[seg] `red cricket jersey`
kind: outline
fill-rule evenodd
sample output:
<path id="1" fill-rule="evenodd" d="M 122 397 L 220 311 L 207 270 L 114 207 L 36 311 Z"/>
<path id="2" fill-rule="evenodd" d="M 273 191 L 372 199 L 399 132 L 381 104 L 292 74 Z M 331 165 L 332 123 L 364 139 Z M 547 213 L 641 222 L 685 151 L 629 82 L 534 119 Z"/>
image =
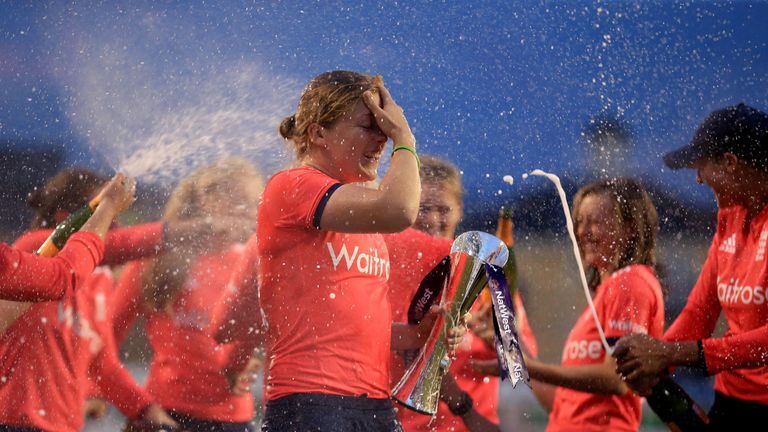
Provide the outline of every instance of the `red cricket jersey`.
<path id="1" fill-rule="evenodd" d="M 225 251 L 203 255 L 197 258 L 191 267 L 186 281 L 168 309 L 160 311 L 147 310 L 139 304 L 141 298 L 143 273 L 150 261 L 130 263 L 125 269 L 112 299 L 114 305 L 116 332 L 123 338 L 140 312 L 146 315 L 146 330 L 154 353 L 145 387 L 150 395 L 165 408 L 180 412 L 198 419 L 231 422 L 247 422 L 253 417 L 253 400 L 251 394 L 239 395 L 232 394 L 227 381 L 222 372 L 233 346 L 217 344 L 213 337 L 222 309 L 220 305 L 236 297 L 237 291 L 234 278 L 240 273 L 244 258 L 242 245 L 236 245 Z"/>
<path id="2" fill-rule="evenodd" d="M 736 206 L 719 210 L 718 226 L 706 261 L 696 284 L 689 295 L 685 308 L 663 337 L 670 341 L 703 339 L 706 367 L 711 374 L 716 374 L 715 389 L 731 397 L 768 404 L 768 292 L 768 265 L 766 259 L 766 244 L 768 240 L 768 205 L 749 221 L 746 208 Z M 711 337 L 721 310 L 724 312 L 728 327 L 726 334 L 720 338 Z"/>
<path id="3" fill-rule="evenodd" d="M 99 268 L 76 289 L 57 302 L 46 302 L 34 304 L 5 331 L 0 339 L 0 423 L 38 428 L 47 431 L 78 431 L 83 425 L 82 407 L 87 395 L 89 374 L 94 377 L 111 401 L 129 417 L 136 417 L 151 401 L 133 381 L 128 372 L 118 364 L 107 309 L 107 296 L 112 284 L 111 273 L 106 269 Z"/>
<path id="4" fill-rule="evenodd" d="M 661 288 L 651 268 L 641 265 L 632 265 L 618 270 L 599 286 L 593 301 L 607 338 L 616 338 L 633 333 L 644 333 L 658 338 L 662 333 L 664 324 L 664 307 Z M 608 396 L 589 393 L 558 387 L 556 391 L 553 409 L 550 415 L 547 431 L 638 431 L 641 419 L 641 398 L 630 392 L 622 396 Z M 563 353 L 561 365 L 566 366 L 597 364 L 605 362 L 605 353 L 591 312 L 587 306 L 581 315 L 569 335 Z"/>
<path id="5" fill-rule="evenodd" d="M 258 261 L 257 248 L 257 238 L 254 234 L 245 245 L 244 260 L 240 274 L 234 275 L 238 285 L 237 296 L 222 301 L 216 314 L 220 322 L 214 324 L 215 329 L 214 338 L 218 343 L 230 343 L 235 345 L 230 355 L 226 368 L 231 371 L 241 371 L 253 356 L 256 348 L 261 347 L 263 341 L 262 314 L 261 303 L 259 298 L 257 265 Z"/>
<path id="6" fill-rule="evenodd" d="M 394 321 L 407 322 L 407 311 L 411 301 L 422 279 L 442 258 L 450 253 L 452 241 L 438 238 L 414 229 L 409 229 L 400 233 L 384 235 L 392 265 L 392 269 L 389 282 L 392 311 Z M 498 400 L 499 378 L 495 376 L 485 376 L 477 372 L 468 365 L 471 359 L 483 360 L 496 358 L 496 352 L 470 331 L 461 346 L 457 349 L 456 358 L 451 365 L 450 371 L 456 379 L 460 388 L 470 394 L 475 404 L 476 411 L 491 421 L 498 424 L 497 406 Z M 405 431 L 435 430 L 467 431 L 461 418 L 453 415 L 445 403 L 441 402 L 434 420 L 429 416 L 402 407 L 397 411 Z M 516 319 L 521 338 L 533 355 L 537 355 L 537 344 L 530 327 L 518 291 L 514 295 Z M 401 355 L 392 353 L 392 385 L 397 384 L 405 371 L 405 366 Z"/>
<path id="7" fill-rule="evenodd" d="M 266 388 L 266 400 L 272 400 L 294 393 L 319 393 L 341 395 L 366 395 L 373 398 L 389 397 L 389 366 L 391 327 L 391 314 L 387 289 L 390 266 L 387 248 L 380 234 L 355 234 L 318 230 L 318 208 L 326 202 L 329 190 L 339 184 L 337 180 L 307 166 L 278 172 L 268 181 L 259 206 L 257 227 L 258 269 L 261 302 L 267 321 L 267 349 L 270 359 Z"/>
<path id="8" fill-rule="evenodd" d="M 81 429 L 83 422 L 82 407 L 89 389 L 89 378 L 93 378 L 109 400 L 129 417 L 136 417 L 151 401 L 118 361 L 107 302 L 113 283 L 111 272 L 106 268 L 99 268 L 80 282 L 76 290 L 68 290 L 60 300 L 32 304 L 0 337 L 0 424 L 33 427 L 48 431 L 75 431 Z M 154 249 L 148 244 L 158 240 L 143 236 L 112 236 L 112 245 L 121 250 L 128 250 L 132 244 L 144 247 L 148 253 Z M 23 235 L 14 245 L 21 250 L 33 251 L 47 238 L 52 230 L 38 230 Z M 93 236 L 88 233 L 77 233 L 69 240 L 68 244 L 79 235 Z M 147 239 L 147 244 L 131 243 L 143 238 Z"/>
<path id="9" fill-rule="evenodd" d="M 54 300 L 61 298 L 75 289 L 76 284 L 86 278 L 100 261 L 104 253 L 104 246 L 98 235 L 88 232 L 74 234 L 57 256 L 52 258 L 37 256 L 18 248 L 11 247 L 5 244 L 0 244 L 0 298 L 4 300 L 31 302 Z"/>

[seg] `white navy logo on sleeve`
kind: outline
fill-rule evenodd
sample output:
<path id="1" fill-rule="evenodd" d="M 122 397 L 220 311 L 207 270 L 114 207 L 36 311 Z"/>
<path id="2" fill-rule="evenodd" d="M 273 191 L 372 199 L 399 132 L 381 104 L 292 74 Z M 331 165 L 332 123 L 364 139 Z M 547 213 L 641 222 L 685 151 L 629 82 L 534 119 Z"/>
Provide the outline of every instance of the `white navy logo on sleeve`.
<path id="1" fill-rule="evenodd" d="M 762 261 L 765 259 L 766 243 L 768 243 L 768 229 L 762 231 L 758 241 L 757 253 L 756 254 L 755 261 Z"/>
<path id="2" fill-rule="evenodd" d="M 736 250 L 736 234 L 734 233 L 720 244 L 719 251 L 731 254 L 735 254 Z"/>

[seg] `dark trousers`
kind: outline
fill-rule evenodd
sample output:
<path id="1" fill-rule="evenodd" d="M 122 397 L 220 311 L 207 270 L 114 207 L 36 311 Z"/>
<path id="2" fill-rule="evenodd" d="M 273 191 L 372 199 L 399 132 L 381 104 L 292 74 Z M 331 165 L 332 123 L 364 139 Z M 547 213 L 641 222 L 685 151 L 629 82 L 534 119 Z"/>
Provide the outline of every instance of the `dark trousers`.
<path id="1" fill-rule="evenodd" d="M 229 422 L 198 419 L 185 414 L 174 411 L 169 411 L 169 415 L 179 424 L 181 429 L 191 432 L 255 432 L 254 425 L 250 422 Z"/>
<path id="2" fill-rule="evenodd" d="M 42 432 L 40 429 L 28 427 L 25 427 L 9 425 L 0 424 L 0 432 Z"/>
<path id="3" fill-rule="evenodd" d="M 294 394 L 274 400 L 268 402 L 261 432 L 403 432 L 392 405 L 390 399 L 374 399 L 366 397 L 341 396 L 309 393 Z"/>
<path id="4" fill-rule="evenodd" d="M 766 422 L 768 418 L 768 405 L 752 401 L 748 401 L 727 396 L 719 392 L 715 392 L 715 401 L 709 413 L 710 420 L 710 424 L 715 431 L 734 431 L 761 430 L 768 429 Z"/>

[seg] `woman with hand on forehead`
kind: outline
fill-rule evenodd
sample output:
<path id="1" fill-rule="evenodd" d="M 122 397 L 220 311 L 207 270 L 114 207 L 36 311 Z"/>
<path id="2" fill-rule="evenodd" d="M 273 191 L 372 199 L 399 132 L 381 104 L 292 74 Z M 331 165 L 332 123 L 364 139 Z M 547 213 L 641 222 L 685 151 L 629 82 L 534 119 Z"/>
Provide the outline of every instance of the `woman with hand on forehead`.
<path id="1" fill-rule="evenodd" d="M 396 104 L 380 77 L 345 71 L 330 71 L 313 78 L 302 93 L 296 113 L 284 120 L 279 128 L 282 136 L 293 143 L 299 166 L 277 173 L 267 182 L 258 211 L 257 242 L 259 292 L 267 327 L 266 336 L 269 371 L 266 382 L 264 431 L 401 431 L 390 398 L 389 349 L 415 349 L 424 343 L 431 327 L 428 319 L 418 326 L 392 324 L 387 287 L 391 263 L 381 233 L 403 231 L 414 223 L 419 207 L 420 188 L 416 142 L 401 108 Z M 364 184 L 377 179 L 379 161 L 390 138 L 393 142 L 391 166 L 377 187 Z M 462 328 L 449 329 L 449 342 L 455 347 L 463 335 Z"/>

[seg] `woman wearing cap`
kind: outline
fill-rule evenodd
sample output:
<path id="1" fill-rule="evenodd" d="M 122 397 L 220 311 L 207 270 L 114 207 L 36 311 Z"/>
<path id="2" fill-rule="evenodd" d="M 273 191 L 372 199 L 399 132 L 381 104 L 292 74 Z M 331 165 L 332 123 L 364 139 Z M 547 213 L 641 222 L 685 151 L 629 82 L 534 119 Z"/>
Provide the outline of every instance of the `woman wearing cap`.
<path id="1" fill-rule="evenodd" d="M 389 348 L 417 348 L 425 341 L 429 328 L 392 324 L 387 288 L 391 262 L 381 232 L 399 232 L 412 225 L 418 212 L 420 190 L 416 142 L 403 112 L 384 86 L 381 77 L 346 71 L 331 71 L 313 78 L 302 92 L 296 113 L 280 124 L 280 134 L 293 143 L 299 166 L 277 173 L 267 182 L 258 211 L 257 240 L 259 292 L 268 328 L 266 334 L 269 363 L 265 398 L 267 402 L 263 431 L 396 431 L 401 430 L 390 401 Z M 379 162 L 388 139 L 393 139 L 392 164 L 377 187 L 365 183 L 377 178 Z M 450 329 L 450 335 L 460 334 L 459 329 Z"/>
<path id="2" fill-rule="evenodd" d="M 618 370 L 632 387 L 646 394 L 659 376 L 675 365 L 697 366 L 715 376 L 715 401 L 709 415 L 714 429 L 760 424 L 768 415 L 768 264 L 765 245 L 768 241 L 768 114 L 740 103 L 711 113 L 699 127 L 689 145 L 665 156 L 664 161 L 671 169 L 692 168 L 697 169 L 697 182 L 708 185 L 714 192 L 719 209 L 717 229 L 705 263 L 683 311 L 660 340 L 640 335 L 627 336 L 618 342 L 614 355 L 618 361 Z M 729 328 L 724 337 L 712 337 L 721 310 L 725 315 Z"/>

